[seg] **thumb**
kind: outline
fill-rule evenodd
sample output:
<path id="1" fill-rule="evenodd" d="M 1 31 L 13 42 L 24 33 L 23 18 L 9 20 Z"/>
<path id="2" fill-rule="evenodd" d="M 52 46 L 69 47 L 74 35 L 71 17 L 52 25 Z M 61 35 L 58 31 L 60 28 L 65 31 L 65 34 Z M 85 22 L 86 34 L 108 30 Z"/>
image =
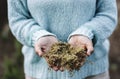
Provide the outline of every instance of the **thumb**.
<path id="1" fill-rule="evenodd" d="M 43 54 L 42 49 L 40 46 L 36 45 L 35 48 L 36 53 L 40 56 L 44 55 Z"/>
<path id="2" fill-rule="evenodd" d="M 89 45 L 86 46 L 87 50 L 87 54 L 88 56 L 92 54 L 90 53 L 92 53 L 94 49 L 93 46 Z"/>

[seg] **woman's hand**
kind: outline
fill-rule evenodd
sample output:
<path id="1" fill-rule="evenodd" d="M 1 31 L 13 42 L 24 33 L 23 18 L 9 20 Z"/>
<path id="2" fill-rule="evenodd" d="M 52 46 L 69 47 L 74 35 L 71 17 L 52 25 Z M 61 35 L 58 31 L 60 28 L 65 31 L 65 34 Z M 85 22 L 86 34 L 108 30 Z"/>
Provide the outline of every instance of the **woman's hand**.
<path id="1" fill-rule="evenodd" d="M 93 51 L 94 50 L 93 46 L 92 41 L 85 36 L 79 35 L 74 35 L 73 37 L 72 35 L 68 43 L 72 45 L 74 47 L 80 47 L 86 49 L 87 49 L 87 55 L 90 55 Z"/>
<path id="2" fill-rule="evenodd" d="M 41 56 L 45 53 L 50 50 L 51 46 L 55 43 L 58 42 L 57 38 L 56 38 L 53 36 L 43 36 L 45 37 L 41 37 L 35 44 L 35 50 L 38 55 Z"/>
<path id="3" fill-rule="evenodd" d="M 53 36 L 44 36 L 46 37 L 41 37 L 35 44 L 35 50 L 38 55 L 41 56 L 45 53 L 50 50 L 50 49 L 53 44 L 58 42 L 57 38 Z M 51 66 L 49 63 L 49 65 L 53 70 L 58 71 L 56 70 L 61 70 L 62 72 L 62 68 L 54 66 Z M 47 61 L 48 61 L 47 57 L 46 60 Z"/>

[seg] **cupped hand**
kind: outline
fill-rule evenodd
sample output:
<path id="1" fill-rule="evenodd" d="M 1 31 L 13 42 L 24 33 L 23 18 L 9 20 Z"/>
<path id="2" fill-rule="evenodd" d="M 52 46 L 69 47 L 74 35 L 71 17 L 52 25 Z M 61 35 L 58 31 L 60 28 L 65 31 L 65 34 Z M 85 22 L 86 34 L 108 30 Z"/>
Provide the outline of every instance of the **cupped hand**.
<path id="1" fill-rule="evenodd" d="M 73 35 L 75 36 L 71 36 L 70 40 L 67 42 L 70 44 L 74 47 L 79 47 L 83 48 L 87 50 L 87 54 L 88 56 L 91 55 L 91 54 L 93 51 L 94 50 L 92 40 L 91 41 L 88 37 L 81 35 Z"/>
<path id="2" fill-rule="evenodd" d="M 46 36 L 39 38 L 39 39 L 35 44 L 35 50 L 38 55 L 41 56 L 48 51 L 49 51 L 49 50 L 54 43 L 58 42 L 57 38 L 53 36 Z"/>
<path id="3" fill-rule="evenodd" d="M 43 54 L 49 51 L 52 45 L 58 42 L 57 38 L 53 36 L 46 36 L 39 38 L 39 39 L 35 44 L 35 49 L 36 53 L 40 56 L 43 56 Z M 49 64 L 48 64 L 53 70 L 58 71 L 56 70 L 61 70 L 62 72 L 62 68 L 60 67 L 52 66 Z M 46 61 L 48 61 L 47 57 L 46 59 L 45 57 Z"/>

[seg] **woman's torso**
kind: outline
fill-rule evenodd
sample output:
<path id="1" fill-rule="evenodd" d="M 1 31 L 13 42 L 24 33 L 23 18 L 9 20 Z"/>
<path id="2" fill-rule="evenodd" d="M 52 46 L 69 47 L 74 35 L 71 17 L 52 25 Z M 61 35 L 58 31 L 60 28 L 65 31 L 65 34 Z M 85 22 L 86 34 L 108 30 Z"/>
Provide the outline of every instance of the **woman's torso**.
<path id="1" fill-rule="evenodd" d="M 29 11 L 31 15 L 40 26 L 44 28 L 48 31 L 53 33 L 57 35 L 58 39 L 62 41 L 66 41 L 70 33 L 74 31 L 78 28 L 83 24 L 89 21 L 93 18 L 95 14 L 96 4 L 96 0 L 27 0 L 27 4 Z"/>

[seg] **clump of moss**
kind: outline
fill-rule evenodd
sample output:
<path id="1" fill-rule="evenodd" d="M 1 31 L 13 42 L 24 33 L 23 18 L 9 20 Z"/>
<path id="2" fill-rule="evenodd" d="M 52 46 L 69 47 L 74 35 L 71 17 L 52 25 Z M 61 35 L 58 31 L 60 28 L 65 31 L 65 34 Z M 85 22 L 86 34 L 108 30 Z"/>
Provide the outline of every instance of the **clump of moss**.
<path id="1" fill-rule="evenodd" d="M 45 52 L 44 57 L 47 58 L 47 61 L 49 65 L 54 66 L 61 67 L 69 71 L 78 70 L 79 70 L 82 65 L 83 65 L 86 60 L 87 55 L 85 49 L 81 48 L 77 48 L 79 47 L 75 48 L 71 46 L 71 45 L 67 43 L 60 42 L 58 43 L 53 44 L 51 48 L 48 53 L 46 53 Z"/>

